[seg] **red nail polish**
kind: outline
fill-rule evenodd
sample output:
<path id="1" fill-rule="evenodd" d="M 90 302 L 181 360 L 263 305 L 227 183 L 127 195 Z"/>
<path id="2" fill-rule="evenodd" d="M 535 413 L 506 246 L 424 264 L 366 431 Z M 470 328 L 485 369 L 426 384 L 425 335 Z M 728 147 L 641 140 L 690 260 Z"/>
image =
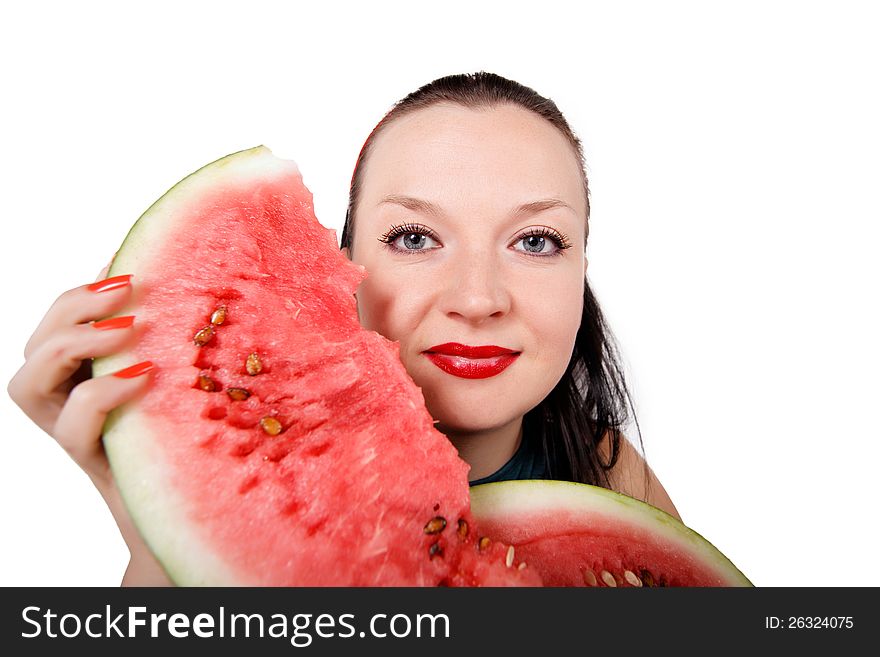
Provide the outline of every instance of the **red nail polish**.
<path id="1" fill-rule="evenodd" d="M 131 274 L 116 276 L 92 283 L 86 288 L 90 291 L 95 292 L 104 292 L 120 288 L 130 284 Z"/>
<path id="2" fill-rule="evenodd" d="M 96 329 L 105 330 L 119 329 L 131 327 L 135 317 L 133 316 L 121 316 L 93 322 L 92 326 Z"/>
<path id="3" fill-rule="evenodd" d="M 143 375 L 154 369 L 154 364 L 150 361 L 144 361 L 131 366 L 130 366 L 122 370 L 115 372 L 113 376 L 126 379 L 133 378 Z"/>

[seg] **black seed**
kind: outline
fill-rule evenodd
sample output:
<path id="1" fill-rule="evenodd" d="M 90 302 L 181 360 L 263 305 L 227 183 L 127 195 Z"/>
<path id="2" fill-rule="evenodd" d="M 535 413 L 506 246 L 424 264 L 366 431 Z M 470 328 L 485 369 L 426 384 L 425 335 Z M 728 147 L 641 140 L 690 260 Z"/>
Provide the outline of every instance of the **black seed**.
<path id="1" fill-rule="evenodd" d="M 458 522 L 457 532 L 458 536 L 462 539 L 466 538 L 468 534 L 468 523 L 463 519 L 459 519 Z"/>
<path id="2" fill-rule="evenodd" d="M 442 557 L 443 551 L 438 541 L 430 545 L 429 550 L 429 555 L 431 558 L 438 557 Z"/>
<path id="3" fill-rule="evenodd" d="M 487 537 L 484 536 L 479 539 L 478 543 L 478 547 L 481 552 L 487 550 L 490 544 L 491 544 L 491 540 Z"/>

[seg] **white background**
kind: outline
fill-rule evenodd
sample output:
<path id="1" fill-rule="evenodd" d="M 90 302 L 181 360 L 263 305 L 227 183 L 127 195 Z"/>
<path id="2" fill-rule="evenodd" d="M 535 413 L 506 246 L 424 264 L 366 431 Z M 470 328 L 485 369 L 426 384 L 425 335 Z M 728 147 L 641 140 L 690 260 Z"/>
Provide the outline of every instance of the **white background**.
<path id="1" fill-rule="evenodd" d="M 181 177 L 222 155 L 261 143 L 299 163 L 323 224 L 341 229 L 352 168 L 364 139 L 393 102 L 440 75 L 488 70 L 516 80 L 555 100 L 585 144 L 593 203 L 589 277 L 623 349 L 648 459 L 687 522 L 724 552 L 758 585 L 877 585 L 878 382 L 877 314 L 880 152 L 877 19 L 867 2 L 577 3 L 541 2 L 163 3 L 17 3 L 0 17 L 2 185 L 3 322 L 0 379 L 7 382 L 21 364 L 23 345 L 52 301 L 63 290 L 93 280 L 142 211 Z M 2 395 L 0 584 L 116 585 L 127 563 L 127 550 L 97 492 L 62 450 Z"/>

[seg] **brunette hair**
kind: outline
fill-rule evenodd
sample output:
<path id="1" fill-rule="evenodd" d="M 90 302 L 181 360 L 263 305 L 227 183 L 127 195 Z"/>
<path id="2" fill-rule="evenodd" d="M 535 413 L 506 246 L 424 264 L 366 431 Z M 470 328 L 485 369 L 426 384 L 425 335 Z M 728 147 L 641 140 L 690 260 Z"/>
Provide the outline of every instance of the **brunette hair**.
<path id="1" fill-rule="evenodd" d="M 629 418 L 628 407 L 632 409 L 641 445 L 641 434 L 626 384 L 616 342 L 585 276 L 582 317 L 570 362 L 563 376 L 546 398 L 524 416 L 522 434 L 536 437 L 543 448 L 550 478 L 591 484 L 610 488 L 609 473 L 616 463 L 620 452 L 621 431 Z M 454 103 L 474 110 L 488 109 L 503 105 L 514 105 L 535 113 L 553 125 L 566 137 L 579 161 L 586 205 L 585 232 L 588 237 L 590 212 L 589 191 L 582 145 L 553 101 L 540 95 L 532 89 L 493 73 L 478 72 L 443 77 L 423 86 L 396 103 L 372 131 L 360 151 L 351 182 L 348 206 L 341 238 L 341 247 L 351 249 L 355 227 L 355 215 L 364 179 L 364 170 L 376 138 L 391 122 L 403 116 L 439 103 Z M 608 438 L 608 460 L 601 459 L 599 445 L 604 438 Z"/>

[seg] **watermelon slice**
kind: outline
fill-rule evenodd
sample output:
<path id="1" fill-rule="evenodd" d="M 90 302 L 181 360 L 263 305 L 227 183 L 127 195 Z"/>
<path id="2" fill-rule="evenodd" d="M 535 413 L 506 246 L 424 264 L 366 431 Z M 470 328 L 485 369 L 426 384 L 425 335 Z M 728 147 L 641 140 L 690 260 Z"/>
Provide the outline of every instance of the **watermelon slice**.
<path id="1" fill-rule="evenodd" d="M 93 363 L 98 376 L 148 359 L 157 365 L 147 393 L 110 414 L 103 442 L 122 496 L 136 525 L 174 582 L 183 585 L 334 585 L 460 586 L 628 584 L 636 575 L 642 584 L 695 585 L 748 584 L 716 549 L 661 511 L 608 491 L 564 482 L 507 482 L 474 487 L 475 516 L 471 510 L 466 466 L 445 436 L 435 430 L 421 393 L 400 362 L 398 345 L 360 327 L 353 295 L 365 272 L 342 256 L 334 234 L 316 221 L 310 195 L 295 164 L 258 147 L 222 158 L 181 181 L 145 212 L 128 234 L 108 275 L 134 274 L 132 302 L 119 315 L 135 314 L 139 340 L 130 350 Z"/>
<path id="2" fill-rule="evenodd" d="M 96 376 L 148 359 L 157 367 L 148 393 L 110 415 L 103 440 L 119 489 L 136 525 L 174 582 L 185 585 L 538 585 L 536 574 L 516 568 L 507 545 L 479 543 L 469 508 L 467 466 L 444 435 L 435 430 L 421 393 L 400 362 L 398 345 L 359 326 L 353 294 L 365 272 L 342 256 L 334 234 L 314 218 L 312 199 L 295 164 L 274 157 L 267 148 L 259 147 L 225 157 L 187 177 L 151 206 L 132 228 L 113 262 L 110 274 L 133 274 L 133 300 L 120 314 L 134 314 L 141 333 L 134 349 L 94 363 Z"/>
<path id="3" fill-rule="evenodd" d="M 679 586 L 751 586 L 749 580 L 720 552 L 702 537 L 665 512 L 630 497 L 597 487 L 563 481 L 511 481 L 479 485 L 471 489 L 472 510 L 483 531 L 497 539 L 516 546 L 516 555 L 540 574 L 545 586 L 654 587 Z"/>

